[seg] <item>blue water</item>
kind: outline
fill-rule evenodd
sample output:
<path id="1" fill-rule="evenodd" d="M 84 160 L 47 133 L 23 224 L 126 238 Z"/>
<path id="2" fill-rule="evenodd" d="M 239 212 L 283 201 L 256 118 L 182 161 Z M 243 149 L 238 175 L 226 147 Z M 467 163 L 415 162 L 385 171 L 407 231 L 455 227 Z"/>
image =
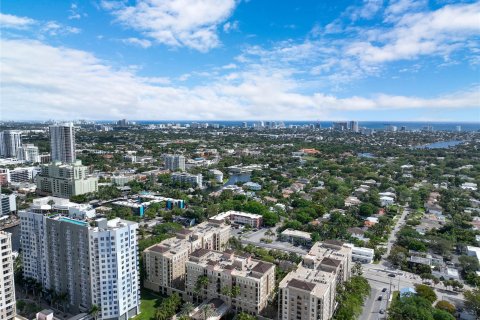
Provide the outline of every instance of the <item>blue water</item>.
<path id="1" fill-rule="evenodd" d="M 58 219 L 60 220 L 58 221 L 67 222 L 78 225 L 82 226 L 86 226 L 89 224 L 86 222 L 76 220 L 63 217 L 64 218 Z"/>
<path id="2" fill-rule="evenodd" d="M 375 156 L 371 153 L 360 153 L 359 152 L 358 157 L 363 158 L 375 158 Z"/>
<path id="3" fill-rule="evenodd" d="M 453 147 L 463 143 L 463 141 L 453 140 L 451 141 L 442 141 L 428 144 L 420 146 L 416 146 L 415 149 L 439 149 Z"/>
<path id="4" fill-rule="evenodd" d="M 388 125 L 393 125 L 398 127 L 398 131 L 403 126 L 405 126 L 407 130 L 420 130 L 427 126 L 431 126 L 436 131 L 456 131 L 456 126 L 461 126 L 461 131 L 476 131 L 480 130 L 480 122 L 412 122 L 378 121 L 359 121 L 359 127 L 364 127 L 379 130 L 383 130 Z M 204 121 L 200 120 L 196 121 L 176 120 L 129 120 L 134 121 L 138 124 L 165 124 L 169 123 L 184 124 L 189 124 L 194 122 L 201 123 L 218 124 L 230 127 L 236 126 L 241 127 L 244 121 L 228 121 L 214 120 Z M 297 125 L 320 124 L 322 128 L 331 128 L 334 121 L 283 121 L 287 127 L 290 125 Z M 245 121 L 250 128 L 256 121 Z M 108 120 L 110 121 L 98 121 L 98 123 L 112 123 L 116 121 Z"/>

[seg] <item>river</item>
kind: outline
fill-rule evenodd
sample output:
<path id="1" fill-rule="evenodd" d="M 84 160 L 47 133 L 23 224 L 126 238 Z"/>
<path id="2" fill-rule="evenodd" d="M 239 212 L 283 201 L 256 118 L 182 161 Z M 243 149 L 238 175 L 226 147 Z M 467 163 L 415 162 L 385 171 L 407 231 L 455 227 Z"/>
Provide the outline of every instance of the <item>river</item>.
<path id="1" fill-rule="evenodd" d="M 441 141 L 428 144 L 414 147 L 416 149 L 437 149 L 448 148 L 456 146 L 461 144 L 465 141 L 453 140 L 449 140 L 451 141 Z"/>

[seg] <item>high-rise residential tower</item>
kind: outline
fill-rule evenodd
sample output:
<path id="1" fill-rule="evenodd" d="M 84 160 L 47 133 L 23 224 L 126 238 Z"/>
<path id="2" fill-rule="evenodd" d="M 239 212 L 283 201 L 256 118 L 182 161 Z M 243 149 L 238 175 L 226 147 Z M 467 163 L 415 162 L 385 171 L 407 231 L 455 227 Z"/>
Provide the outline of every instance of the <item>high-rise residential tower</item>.
<path id="1" fill-rule="evenodd" d="M 21 131 L 15 130 L 6 130 L 1 132 L 0 133 L 0 156 L 6 158 L 17 157 L 18 150 L 21 145 Z"/>
<path id="2" fill-rule="evenodd" d="M 39 151 L 38 147 L 32 144 L 24 144 L 18 148 L 17 153 L 17 159 L 25 161 L 34 163 L 38 163 L 40 162 L 40 158 Z"/>
<path id="3" fill-rule="evenodd" d="M 88 167 L 82 165 L 80 160 L 78 160 L 74 163 L 68 164 L 61 164 L 61 162 L 53 162 L 48 165 L 41 166 L 41 171 L 35 178 L 37 189 L 37 193 L 45 195 L 52 195 L 57 197 L 68 198 L 78 195 L 98 191 L 98 178 L 94 177 L 88 176 Z"/>
<path id="4" fill-rule="evenodd" d="M 72 123 L 66 123 L 68 124 L 54 125 L 50 126 L 51 155 L 51 161 L 60 161 L 66 163 L 72 163 L 76 160 L 75 147 L 75 129 Z"/>
<path id="5" fill-rule="evenodd" d="M 165 155 L 164 160 L 165 158 L 165 168 L 174 171 L 178 170 L 185 171 L 185 157 L 182 155 Z"/>
<path id="6" fill-rule="evenodd" d="M 353 132 L 359 132 L 359 125 L 357 121 L 350 121 L 349 125 L 349 129 Z"/>
<path id="7" fill-rule="evenodd" d="M 0 282 L 0 319 L 5 320 L 14 320 L 16 313 L 15 290 L 14 281 L 13 260 L 11 238 L 11 233 L 0 231 L 0 255 L 2 259 L 2 263 L 0 263 L 0 274 L 2 275 L 2 279 Z"/>
<path id="8" fill-rule="evenodd" d="M 119 320 L 129 319 L 139 313 L 139 271 L 138 248 L 136 232 L 138 227 L 137 223 L 116 218 L 108 221 L 103 218 L 95 220 L 95 211 L 87 205 L 81 205 L 72 203 L 65 199 L 48 197 L 34 200 L 33 206 L 27 211 L 20 211 L 22 256 L 24 263 L 24 278 L 32 278 L 41 283 L 44 288 L 66 296 L 66 307 L 71 313 L 89 312 L 94 304 L 100 308 L 99 319 Z"/>

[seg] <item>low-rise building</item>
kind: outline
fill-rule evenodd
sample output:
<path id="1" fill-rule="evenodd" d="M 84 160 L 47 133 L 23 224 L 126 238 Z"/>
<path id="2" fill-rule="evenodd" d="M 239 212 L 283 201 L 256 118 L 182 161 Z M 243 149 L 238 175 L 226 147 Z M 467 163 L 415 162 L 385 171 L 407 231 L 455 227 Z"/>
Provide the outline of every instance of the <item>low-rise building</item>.
<path id="1" fill-rule="evenodd" d="M 357 261 L 363 263 L 372 263 L 374 258 L 374 249 L 370 248 L 361 247 L 353 246 L 352 244 L 352 261 Z"/>
<path id="2" fill-rule="evenodd" d="M 165 294 L 170 294 L 173 292 L 183 292 L 185 288 L 185 282 L 186 270 L 185 265 L 191 253 L 199 249 L 204 249 L 220 251 L 225 250 L 226 245 L 230 237 L 230 226 L 220 221 L 211 221 L 202 223 L 190 229 L 183 229 L 176 233 L 176 237 L 167 239 L 144 250 L 144 262 L 146 275 L 144 282 L 144 286 L 151 290 Z"/>
<path id="3" fill-rule="evenodd" d="M 183 184 L 188 184 L 194 186 L 202 187 L 203 178 L 201 174 L 196 175 L 183 172 L 181 173 L 177 172 L 173 172 L 171 176 L 173 182 L 175 182 Z"/>
<path id="4" fill-rule="evenodd" d="M 318 242 L 314 244 L 309 253 L 305 255 L 303 260 L 296 270 L 289 273 L 279 284 L 278 309 L 278 320 L 284 320 L 309 319 L 324 320 L 331 319 L 334 313 L 336 306 L 336 290 L 337 286 L 350 278 L 351 270 L 352 248 L 339 241 L 333 240 L 328 240 L 322 243 Z"/>
<path id="5" fill-rule="evenodd" d="M 187 277 L 186 282 L 186 298 L 193 301 L 198 299 L 205 300 L 219 298 L 225 302 L 234 310 L 238 312 L 245 312 L 254 315 L 261 313 L 267 305 L 269 297 L 273 294 L 275 287 L 275 268 L 274 264 L 252 259 L 248 256 L 241 256 L 235 255 L 231 252 L 221 252 L 204 249 L 198 249 L 191 254 L 186 264 Z M 200 283 L 202 277 L 208 280 L 208 284 L 202 286 Z"/>
<path id="6" fill-rule="evenodd" d="M 234 223 L 244 225 L 249 225 L 254 228 L 260 228 L 263 223 L 263 217 L 262 215 L 243 212 L 230 210 L 231 211 L 224 212 L 210 218 L 210 220 L 226 221 L 227 220 Z"/>
<path id="7" fill-rule="evenodd" d="M 280 238 L 284 241 L 288 241 L 294 244 L 307 244 L 311 243 L 311 237 L 310 233 L 302 231 L 292 229 L 288 228 L 281 232 Z"/>
<path id="8" fill-rule="evenodd" d="M 395 199 L 393 197 L 387 196 L 381 196 L 380 199 L 381 206 L 384 207 L 392 205 L 395 203 Z"/>
<path id="9" fill-rule="evenodd" d="M 367 217 L 364 222 L 364 226 L 368 228 L 372 227 L 373 226 L 379 222 L 379 218 L 375 217 Z"/>
<path id="10" fill-rule="evenodd" d="M 2 194 L 0 190 L 0 216 L 9 215 L 14 212 L 16 211 L 16 196 L 15 194 L 11 194 L 7 195 L 8 194 Z"/>

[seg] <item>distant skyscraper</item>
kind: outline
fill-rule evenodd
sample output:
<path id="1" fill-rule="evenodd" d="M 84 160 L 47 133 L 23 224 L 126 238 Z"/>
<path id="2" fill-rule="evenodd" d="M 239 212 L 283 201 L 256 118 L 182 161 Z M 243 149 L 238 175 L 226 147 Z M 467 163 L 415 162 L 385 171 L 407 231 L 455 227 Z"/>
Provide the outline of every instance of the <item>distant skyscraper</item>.
<path id="1" fill-rule="evenodd" d="M 50 126 L 51 155 L 51 161 L 60 161 L 64 163 L 71 163 L 75 162 L 76 157 L 75 148 L 75 129 L 72 123 L 67 124 L 59 125 L 54 125 Z"/>
<path id="2" fill-rule="evenodd" d="M 459 132 L 463 131 L 462 130 L 462 127 L 459 125 L 456 126 L 456 131 Z"/>
<path id="3" fill-rule="evenodd" d="M 185 157 L 182 155 L 166 155 L 165 158 L 165 168 L 174 171 L 178 170 L 185 171 Z"/>
<path id="4" fill-rule="evenodd" d="M 334 130 L 343 131 L 347 130 L 348 128 L 348 123 L 346 122 L 334 122 L 332 125 Z"/>
<path id="5" fill-rule="evenodd" d="M 396 132 L 398 128 L 396 127 L 398 126 L 390 125 L 386 125 L 385 128 L 386 131 L 395 132 Z"/>
<path id="6" fill-rule="evenodd" d="M 243 122 L 242 125 L 243 128 L 248 128 L 248 123 L 247 122 Z"/>
<path id="7" fill-rule="evenodd" d="M 349 129 L 353 132 L 359 132 L 359 125 L 357 121 L 350 121 L 349 125 Z"/>
<path id="8" fill-rule="evenodd" d="M 126 119 L 122 119 L 118 121 L 117 120 L 117 125 L 123 127 L 129 126 L 128 125 L 128 121 Z"/>
<path id="9" fill-rule="evenodd" d="M 0 319 L 5 320 L 13 320 L 16 315 L 16 311 L 15 290 L 14 279 L 13 260 L 11 238 L 11 233 L 0 231 L 0 254 L 2 258 L 2 262 L 0 265 L 0 274 L 2 275 L 2 279 L 0 287 Z"/>
<path id="10" fill-rule="evenodd" d="M 21 144 L 21 131 L 13 130 L 8 130 L 0 132 L 0 156 L 7 158 L 13 157 L 17 157 L 18 148 L 20 148 Z"/>

